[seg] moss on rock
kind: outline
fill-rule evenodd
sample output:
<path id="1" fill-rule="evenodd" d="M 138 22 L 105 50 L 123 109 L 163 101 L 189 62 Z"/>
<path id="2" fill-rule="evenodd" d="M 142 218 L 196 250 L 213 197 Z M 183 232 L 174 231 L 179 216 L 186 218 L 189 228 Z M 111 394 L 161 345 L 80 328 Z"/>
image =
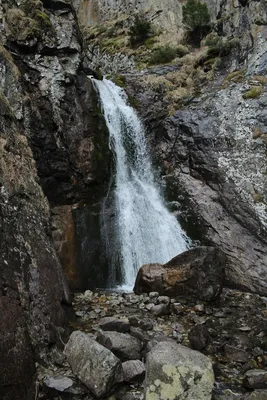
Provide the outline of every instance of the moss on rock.
<path id="1" fill-rule="evenodd" d="M 43 37 L 47 33 L 51 33 L 53 27 L 49 17 L 49 15 L 43 7 L 43 3 L 39 0 L 28 0 L 23 2 L 19 8 L 12 8 L 7 11 L 6 16 L 6 21 L 9 33 L 8 35 L 11 40 L 19 42 L 23 42 L 31 40 L 37 41 Z"/>
<path id="2" fill-rule="evenodd" d="M 243 94 L 242 96 L 244 100 L 248 99 L 255 99 L 259 98 L 262 93 L 263 93 L 264 89 L 262 86 L 254 86 L 249 90 L 244 93 Z"/>

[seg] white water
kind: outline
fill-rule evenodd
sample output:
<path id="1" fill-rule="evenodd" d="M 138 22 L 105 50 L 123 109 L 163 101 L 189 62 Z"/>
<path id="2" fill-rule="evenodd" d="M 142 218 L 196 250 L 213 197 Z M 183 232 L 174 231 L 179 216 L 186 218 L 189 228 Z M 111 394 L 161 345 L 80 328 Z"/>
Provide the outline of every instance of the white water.
<path id="1" fill-rule="evenodd" d="M 109 130 L 110 138 L 110 147 L 114 154 L 116 168 L 114 196 L 115 200 L 115 230 L 114 234 L 117 238 L 119 251 L 119 260 L 122 270 L 123 284 L 132 288 L 139 268 L 146 263 L 164 263 L 188 248 L 188 241 L 175 216 L 171 214 L 165 205 L 154 179 L 151 161 L 147 149 L 144 131 L 143 127 L 134 109 L 127 104 L 127 97 L 123 89 L 115 85 L 112 81 L 104 79 L 103 81 L 93 80 L 99 92 L 105 119 Z M 107 244 L 112 242 L 112 238 L 106 237 Z M 115 251 L 115 248 L 110 248 L 109 252 Z"/>

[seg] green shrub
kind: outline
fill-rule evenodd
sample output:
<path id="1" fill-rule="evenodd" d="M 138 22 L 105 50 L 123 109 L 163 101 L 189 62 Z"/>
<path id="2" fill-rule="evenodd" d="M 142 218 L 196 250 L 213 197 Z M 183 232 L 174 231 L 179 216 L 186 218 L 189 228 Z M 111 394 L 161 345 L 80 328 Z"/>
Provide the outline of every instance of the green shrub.
<path id="1" fill-rule="evenodd" d="M 139 16 L 136 16 L 134 22 L 129 31 L 130 38 L 130 42 L 132 46 L 136 46 L 141 44 L 143 43 L 151 36 L 152 32 L 152 27 L 151 22 L 147 20 L 147 18 L 143 15 Z"/>
<path id="2" fill-rule="evenodd" d="M 225 83 L 232 82 L 238 83 L 243 81 L 245 77 L 245 71 L 243 70 L 237 70 L 230 73 L 225 77 L 224 81 Z"/>
<path id="3" fill-rule="evenodd" d="M 107 37 L 110 38 L 115 37 L 117 32 L 116 26 L 114 25 L 112 26 L 111 27 L 107 29 L 106 34 Z"/>
<path id="4" fill-rule="evenodd" d="M 216 32 L 213 32 L 209 33 L 203 41 L 204 41 L 204 45 L 210 47 L 218 45 L 221 40 L 221 39 Z"/>
<path id="5" fill-rule="evenodd" d="M 149 64 L 161 64 L 169 62 L 173 60 L 177 55 L 177 50 L 167 45 L 166 46 L 162 46 L 157 48 L 153 53 L 150 59 Z"/>
<path id="6" fill-rule="evenodd" d="M 118 75 L 114 77 L 113 76 L 112 80 L 116 85 L 121 87 L 125 87 L 126 80 L 125 76 L 122 75 Z"/>
<path id="7" fill-rule="evenodd" d="M 251 88 L 251 89 L 247 91 L 242 95 L 243 99 L 253 99 L 257 98 L 262 94 L 264 90 L 262 86 L 255 86 Z"/>
<path id="8" fill-rule="evenodd" d="M 188 54 L 189 54 L 189 50 L 188 47 L 185 46 L 181 44 L 179 44 L 176 48 L 176 56 L 178 57 L 182 57 Z"/>
<path id="9" fill-rule="evenodd" d="M 157 41 L 158 40 L 154 37 L 150 37 L 147 39 L 146 40 L 144 44 L 145 45 L 147 49 L 153 49 L 154 46 Z"/>
<path id="10" fill-rule="evenodd" d="M 240 45 L 240 39 L 236 38 L 230 40 L 226 38 L 218 38 L 217 42 L 213 41 L 213 42 L 209 40 L 208 39 L 208 43 L 211 43 L 208 51 L 208 54 L 212 56 L 216 56 L 225 57 L 231 54 L 232 50 L 238 48 Z"/>
<path id="11" fill-rule="evenodd" d="M 188 0 L 187 4 L 183 6 L 183 22 L 187 27 L 188 29 L 192 31 L 201 30 L 209 26 L 210 22 L 210 16 L 208 8 L 206 4 L 202 3 L 198 0 Z"/>

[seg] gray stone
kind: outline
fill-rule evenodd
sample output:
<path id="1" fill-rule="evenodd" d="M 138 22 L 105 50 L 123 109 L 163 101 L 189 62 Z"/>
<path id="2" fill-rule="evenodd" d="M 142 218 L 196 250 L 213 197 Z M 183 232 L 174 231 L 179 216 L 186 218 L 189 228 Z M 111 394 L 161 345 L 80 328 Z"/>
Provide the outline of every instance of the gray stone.
<path id="1" fill-rule="evenodd" d="M 158 303 L 166 304 L 170 304 L 171 299 L 167 296 L 159 296 L 157 300 L 158 300 Z"/>
<path id="2" fill-rule="evenodd" d="M 130 361 L 126 361 L 122 364 L 124 381 L 127 382 L 143 381 L 145 376 L 145 367 L 144 363 L 139 360 L 128 360 Z"/>
<path id="3" fill-rule="evenodd" d="M 150 310 L 152 314 L 153 314 L 157 317 L 159 317 L 170 314 L 170 308 L 169 304 L 157 304 L 159 305 L 154 305 Z"/>
<path id="4" fill-rule="evenodd" d="M 135 327 L 139 327 L 144 330 L 152 330 L 154 325 L 153 320 L 152 320 L 148 318 L 140 318 L 140 316 L 132 316 L 128 318 L 131 326 Z"/>
<path id="5" fill-rule="evenodd" d="M 131 327 L 130 331 L 131 335 L 132 336 L 144 343 L 148 342 L 150 339 L 150 337 L 147 332 L 138 327 Z"/>
<path id="6" fill-rule="evenodd" d="M 109 331 L 105 331 L 107 332 L 99 333 L 96 340 L 108 349 L 112 351 L 115 355 L 123 361 L 130 360 L 140 359 L 141 355 L 142 345 L 140 341 L 134 337 L 128 334 Z"/>
<path id="7" fill-rule="evenodd" d="M 207 328 L 202 324 L 198 324 L 193 327 L 189 333 L 188 338 L 191 346 L 194 350 L 198 350 L 200 351 L 204 349 L 208 345 L 210 338 L 209 332 Z"/>
<path id="8" fill-rule="evenodd" d="M 150 292 L 149 294 L 149 298 L 152 299 L 156 298 L 156 300 L 159 296 L 159 293 L 157 292 Z"/>
<path id="9" fill-rule="evenodd" d="M 244 380 L 244 385 L 249 388 L 256 389 L 267 389 L 267 371 L 265 370 L 256 369 L 254 370 L 250 370 L 246 372 Z"/>
<path id="10" fill-rule="evenodd" d="M 161 342 L 150 351 L 147 356 L 145 387 L 145 400 L 158 399 L 156 400 L 174 399 L 207 400 L 211 399 L 214 380 L 214 376 L 211 362 L 207 357 L 200 353 L 183 346 L 179 345 L 174 342 Z"/>
<path id="11" fill-rule="evenodd" d="M 77 376 L 89 389 L 96 397 L 106 396 L 112 389 L 115 384 L 123 380 L 122 367 L 120 360 L 109 350 L 94 340 L 84 333 L 79 331 L 74 331 L 71 335 L 69 340 L 65 347 L 64 352 L 73 371 Z"/>

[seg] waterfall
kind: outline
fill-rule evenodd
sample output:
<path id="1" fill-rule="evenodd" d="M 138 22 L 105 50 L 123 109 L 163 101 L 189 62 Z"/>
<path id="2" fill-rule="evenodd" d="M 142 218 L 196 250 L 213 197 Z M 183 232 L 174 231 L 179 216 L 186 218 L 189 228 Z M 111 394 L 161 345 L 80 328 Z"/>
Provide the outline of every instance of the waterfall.
<path id="1" fill-rule="evenodd" d="M 188 240 L 174 215 L 170 213 L 165 204 L 155 180 L 152 165 L 146 143 L 144 129 L 135 111 L 127 102 L 127 96 L 123 89 L 115 85 L 112 81 L 105 79 L 101 81 L 93 79 L 94 84 L 99 93 L 103 111 L 110 137 L 110 147 L 114 155 L 115 165 L 114 187 L 108 195 L 103 207 L 104 235 L 111 261 L 112 281 L 114 278 L 116 269 L 121 268 L 121 280 L 124 285 L 132 288 L 139 268 L 146 263 L 165 263 L 173 257 L 186 250 L 188 246 Z M 106 215 L 111 206 L 113 219 L 112 230 L 110 224 L 106 222 Z"/>

